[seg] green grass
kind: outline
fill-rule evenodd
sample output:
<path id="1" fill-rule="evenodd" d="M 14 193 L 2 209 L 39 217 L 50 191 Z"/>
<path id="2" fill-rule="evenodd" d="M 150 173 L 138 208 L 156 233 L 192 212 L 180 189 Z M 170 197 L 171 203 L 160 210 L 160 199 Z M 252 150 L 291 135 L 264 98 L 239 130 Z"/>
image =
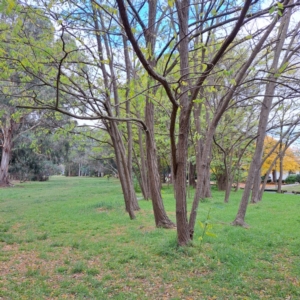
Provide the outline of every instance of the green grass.
<path id="1" fill-rule="evenodd" d="M 52 177 L 48 182 L 23 183 L 13 188 L 0 189 L 0 299 L 182 299 L 300 299 L 300 241 L 299 237 L 300 219 L 300 199 L 294 195 L 265 193 L 263 201 L 255 205 L 249 205 L 246 222 L 250 225 L 249 229 L 230 226 L 238 209 L 241 192 L 232 193 L 229 204 L 223 204 L 223 192 L 213 191 L 213 198 L 199 204 L 198 221 L 205 222 L 209 209 L 212 226 L 211 230 L 217 237 L 205 235 L 201 244 L 199 238 L 202 234 L 202 227 L 197 223 L 193 245 L 189 247 L 178 248 L 176 242 L 176 230 L 155 229 L 151 201 L 139 201 L 142 210 L 137 213 L 136 220 L 131 221 L 124 210 L 123 196 L 118 181 L 113 179 Z M 175 222 L 175 204 L 172 187 L 164 187 L 162 193 L 166 209 L 170 218 Z M 189 208 L 193 200 L 189 199 Z"/>

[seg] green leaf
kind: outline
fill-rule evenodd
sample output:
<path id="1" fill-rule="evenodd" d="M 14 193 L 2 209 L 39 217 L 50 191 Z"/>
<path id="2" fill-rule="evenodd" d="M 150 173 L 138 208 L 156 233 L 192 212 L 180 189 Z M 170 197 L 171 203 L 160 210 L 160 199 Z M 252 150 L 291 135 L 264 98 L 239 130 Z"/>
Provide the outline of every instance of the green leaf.
<path id="1" fill-rule="evenodd" d="M 273 14 L 275 10 L 275 6 L 272 6 L 269 11 L 269 14 Z"/>
<path id="2" fill-rule="evenodd" d="M 283 10 L 284 6 L 283 3 L 279 2 L 278 1 L 277 5 L 280 10 Z"/>
<path id="3" fill-rule="evenodd" d="M 203 224 L 200 220 L 199 223 L 199 224 L 201 228 L 204 228 L 205 227 L 204 222 Z"/>
<path id="4" fill-rule="evenodd" d="M 201 99 L 196 99 L 192 101 L 195 103 L 200 104 L 204 102 L 205 100 L 205 98 L 199 98 Z"/>

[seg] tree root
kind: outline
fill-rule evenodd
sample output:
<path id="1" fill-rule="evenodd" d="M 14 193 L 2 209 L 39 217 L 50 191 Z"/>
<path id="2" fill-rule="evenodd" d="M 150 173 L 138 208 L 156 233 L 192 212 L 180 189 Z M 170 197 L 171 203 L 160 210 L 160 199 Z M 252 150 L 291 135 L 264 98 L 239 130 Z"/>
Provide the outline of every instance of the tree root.
<path id="1" fill-rule="evenodd" d="M 176 223 L 175 225 L 172 221 L 168 220 L 163 220 L 165 221 L 160 221 L 157 225 L 156 227 L 159 228 L 172 229 L 176 228 Z"/>
<path id="2" fill-rule="evenodd" d="M 230 224 L 233 226 L 238 226 L 248 229 L 251 227 L 246 223 L 244 222 L 245 221 L 241 219 L 236 219 Z"/>

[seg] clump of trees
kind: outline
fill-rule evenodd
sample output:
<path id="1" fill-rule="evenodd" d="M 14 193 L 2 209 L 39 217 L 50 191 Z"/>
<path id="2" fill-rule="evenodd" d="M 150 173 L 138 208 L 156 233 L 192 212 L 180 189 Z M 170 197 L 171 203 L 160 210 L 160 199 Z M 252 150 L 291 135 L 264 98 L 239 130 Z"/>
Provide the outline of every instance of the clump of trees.
<path id="1" fill-rule="evenodd" d="M 2 6 L 3 15 L 17 20 L 14 31 L 8 36 L 9 25 L 6 17 L 2 17 L 2 41 L 13 49 L 17 43 L 23 50 L 19 52 L 6 50 L 2 53 L 0 60 L 12 74 L 18 74 L 18 78 L 9 76 L 11 84 L 19 86 L 17 90 L 2 89 L 3 95 L 18 99 L 17 107 L 35 110 L 51 110 L 77 119 L 94 121 L 88 134 L 101 144 L 105 143 L 113 149 L 124 197 L 126 209 L 131 219 L 135 218 L 135 211 L 139 209 L 133 185 L 133 171 L 137 172 L 144 198 L 151 198 L 156 226 L 169 228 L 174 226 L 165 211 L 160 190 L 160 169 L 162 160 L 171 169 L 176 205 L 176 225 L 179 245 L 188 245 L 193 237 L 198 208 L 201 199 L 210 196 L 210 170 L 215 173 L 219 188 L 227 190 L 225 201 L 229 201 L 231 187 L 234 182 L 238 185 L 241 172 L 246 164 L 250 165 L 241 204 L 233 224 L 246 226 L 245 215 L 250 196 L 255 203 L 259 198 L 260 176 L 262 165 L 265 134 L 270 131 L 278 133 L 282 156 L 285 148 L 295 139 L 299 118 L 287 114 L 298 108 L 299 88 L 298 59 L 299 49 L 299 23 L 294 16 L 298 8 L 298 2 L 288 0 L 263 3 L 251 0 L 241 2 L 176 0 L 167 2 L 118 0 L 114 2 L 96 1 L 76 1 L 68 0 L 62 10 L 60 1 L 26 3 L 10 1 Z M 190 170 L 190 178 L 197 178 L 192 208 L 188 218 L 186 181 Z M 42 34 L 30 36 L 25 29 L 27 22 L 37 25 Z M 49 96 L 45 97 L 45 91 L 49 91 Z M 9 77 L 3 77 L 2 84 Z"/>

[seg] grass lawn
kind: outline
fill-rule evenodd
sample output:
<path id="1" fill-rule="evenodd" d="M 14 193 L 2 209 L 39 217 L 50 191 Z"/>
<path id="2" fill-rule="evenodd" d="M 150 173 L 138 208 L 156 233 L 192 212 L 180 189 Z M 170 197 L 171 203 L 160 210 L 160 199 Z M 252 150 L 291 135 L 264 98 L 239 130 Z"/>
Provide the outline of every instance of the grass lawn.
<path id="1" fill-rule="evenodd" d="M 249 229 L 230 226 L 236 214 L 242 192 L 232 193 L 229 204 L 223 204 L 223 193 L 214 191 L 213 198 L 201 203 L 199 209 L 198 220 L 204 222 L 209 211 L 212 230 L 216 237 L 205 235 L 201 244 L 200 238 L 203 229 L 197 224 L 194 243 L 191 247 L 177 248 L 176 243 L 176 230 L 156 229 L 154 225 L 151 202 L 140 200 L 141 211 L 137 213 L 137 220 L 130 221 L 128 216 L 124 211 L 122 192 L 118 181 L 114 179 L 53 177 L 47 182 L 24 183 L 11 188 L 0 188 L 0 299 L 181 299 L 300 299 L 300 196 L 271 193 L 265 193 L 262 203 L 249 205 L 246 221 L 250 225 Z M 175 204 L 171 187 L 164 187 L 162 192 L 168 216 L 175 221 Z"/>

